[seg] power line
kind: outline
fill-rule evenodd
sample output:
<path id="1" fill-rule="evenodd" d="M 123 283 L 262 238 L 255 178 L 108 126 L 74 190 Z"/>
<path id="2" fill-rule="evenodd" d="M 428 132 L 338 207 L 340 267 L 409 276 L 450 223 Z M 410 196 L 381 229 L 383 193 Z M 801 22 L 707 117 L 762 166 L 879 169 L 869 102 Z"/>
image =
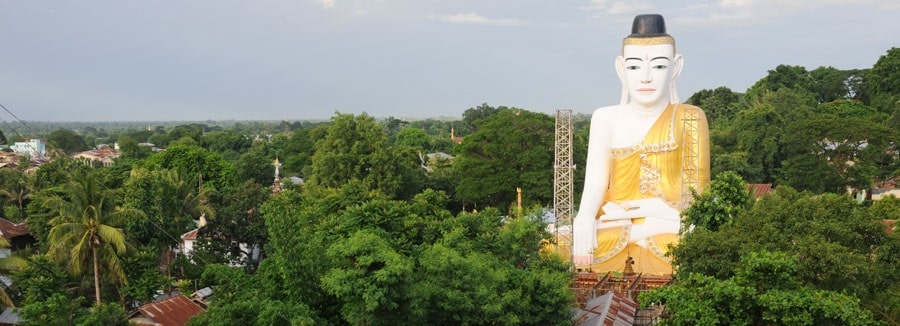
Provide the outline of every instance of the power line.
<path id="1" fill-rule="evenodd" d="M 13 113 L 6 107 L 4 105 L 0 104 L 0 108 L 1 108 L 14 118 L 33 134 L 34 134 L 33 130 L 22 120 Z M 21 134 L 19 134 L 14 128 L 13 130 L 19 137 L 24 138 Z M 5 119 L 4 120 L 4 124 L 6 124 L 11 128 L 13 128 L 7 124 Z"/>
<path id="2" fill-rule="evenodd" d="M 5 111 L 17 121 L 23 125 L 27 130 L 29 132 L 34 135 L 38 135 L 31 129 L 31 127 L 13 113 L 6 107 L 0 103 L 0 107 Z M 22 139 L 27 139 L 21 133 L 12 126 L 4 119 L 0 118 L 7 127 L 15 133 L 18 137 Z M 27 143 L 32 147 L 34 153 L 32 157 L 33 159 L 35 155 L 41 155 L 36 147 L 30 142 Z"/>

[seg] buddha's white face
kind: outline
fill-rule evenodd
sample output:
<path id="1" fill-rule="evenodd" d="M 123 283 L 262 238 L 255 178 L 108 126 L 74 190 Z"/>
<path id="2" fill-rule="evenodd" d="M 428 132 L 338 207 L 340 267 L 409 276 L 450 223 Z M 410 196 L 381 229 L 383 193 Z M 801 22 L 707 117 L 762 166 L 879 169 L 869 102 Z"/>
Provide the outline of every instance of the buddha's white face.
<path id="1" fill-rule="evenodd" d="M 628 45 L 624 47 L 622 57 L 618 58 L 617 63 L 621 65 L 619 69 L 623 83 L 627 88 L 631 101 L 647 107 L 654 107 L 668 102 L 669 96 L 669 86 L 680 69 L 680 57 L 676 58 L 673 45 L 667 44 L 660 44 L 658 45 Z"/>

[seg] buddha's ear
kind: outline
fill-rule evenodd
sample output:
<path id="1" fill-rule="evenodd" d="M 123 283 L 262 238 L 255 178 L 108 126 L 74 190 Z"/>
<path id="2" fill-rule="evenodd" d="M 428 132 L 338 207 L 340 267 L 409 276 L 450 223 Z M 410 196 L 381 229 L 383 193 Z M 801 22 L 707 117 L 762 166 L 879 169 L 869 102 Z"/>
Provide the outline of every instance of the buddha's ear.
<path id="1" fill-rule="evenodd" d="M 617 56 L 615 62 L 616 71 L 622 87 L 620 99 L 620 104 L 622 105 L 627 104 L 628 100 L 629 100 L 628 96 L 628 92 L 627 85 L 624 72 L 625 68 L 625 60 L 623 56 Z"/>
<path id="2" fill-rule="evenodd" d="M 683 56 L 679 54 L 676 54 L 674 59 L 674 63 L 672 75 L 672 82 L 676 81 L 680 74 L 683 68 Z"/>
<path id="3" fill-rule="evenodd" d="M 677 93 L 677 79 L 682 71 L 683 65 L 683 58 L 681 54 L 676 54 L 674 60 L 672 75 L 671 79 L 669 83 L 669 90 L 670 102 L 675 103 L 679 103 L 680 99 Z"/>
<path id="4" fill-rule="evenodd" d="M 618 77 L 623 84 L 625 83 L 624 68 L 625 61 L 623 55 L 622 57 L 621 55 L 616 57 L 615 62 L 615 66 L 617 74 Z"/>

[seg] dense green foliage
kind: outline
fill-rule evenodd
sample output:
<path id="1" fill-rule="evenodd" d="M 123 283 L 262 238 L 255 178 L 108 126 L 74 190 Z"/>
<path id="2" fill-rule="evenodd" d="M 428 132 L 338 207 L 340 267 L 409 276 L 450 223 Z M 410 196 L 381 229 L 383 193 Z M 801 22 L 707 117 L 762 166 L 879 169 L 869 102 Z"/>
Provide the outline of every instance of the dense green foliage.
<path id="1" fill-rule="evenodd" d="M 662 324 L 668 325 L 876 325 L 871 312 L 861 308 L 856 297 L 838 292 L 819 289 L 799 282 L 796 276 L 798 271 L 791 257 L 784 253 L 763 251 L 748 253 L 738 264 L 735 276 L 723 280 L 701 274 L 681 275 L 677 284 L 641 295 L 641 301 L 665 304 L 670 313 Z"/>
<path id="2" fill-rule="evenodd" d="M 708 190 L 700 194 L 692 190 L 695 199 L 691 206 L 682 212 L 684 223 L 688 225 L 713 231 L 717 231 L 721 226 L 732 223 L 737 214 L 751 205 L 751 197 L 744 181 L 735 173 L 729 171 L 717 175 L 712 181 Z"/>
<path id="3" fill-rule="evenodd" d="M 467 137 L 458 150 L 458 157 L 454 164 L 459 180 L 456 191 L 457 195 L 464 203 L 479 207 L 502 207 L 516 201 L 516 188 L 522 188 L 525 202 L 548 205 L 552 203 L 552 187 L 554 144 L 554 122 L 551 116 L 519 109 L 501 108 L 491 115 L 472 122 L 479 127 L 477 131 Z"/>
<path id="4" fill-rule="evenodd" d="M 427 191 L 408 201 L 393 201 L 353 185 L 317 194 L 284 192 L 262 206 L 270 236 L 269 255 L 257 273 L 251 276 L 222 276 L 223 269 L 213 269 L 204 274 L 214 285 L 217 295 L 209 311 L 193 323 L 202 325 L 237 317 L 245 324 L 269 324 L 274 317 L 268 312 L 250 309 L 261 303 L 287 311 L 275 321 L 323 324 L 389 325 L 406 324 L 483 324 L 491 322 L 538 325 L 567 324 L 571 295 L 568 291 L 569 274 L 566 265 L 559 258 L 540 252 L 542 240 L 549 236 L 539 221 L 527 218 L 505 221 L 493 209 L 478 214 L 464 213 L 454 216 L 442 207 L 448 199 L 443 193 Z M 289 228 L 295 232 L 281 232 Z"/>
<path id="5" fill-rule="evenodd" d="M 713 175 L 729 170 L 736 172 L 749 183 L 772 183 L 820 193 L 824 192 L 841 193 L 847 191 L 870 194 L 871 188 L 894 183 L 900 174 L 900 135 L 897 122 L 900 118 L 900 104 L 895 97 L 899 89 L 890 87 L 900 79 L 895 68 L 900 60 L 900 49 L 892 48 L 870 69 L 841 70 L 831 67 L 820 67 L 811 71 L 799 66 L 779 65 L 741 95 L 723 87 L 712 90 L 701 90 L 688 99 L 689 103 L 702 106 L 710 118 Z"/>
<path id="6" fill-rule="evenodd" d="M 359 181 L 366 187 L 380 192 L 392 198 L 409 198 L 420 190 L 423 171 L 416 165 L 417 157 L 414 151 L 402 146 L 394 146 L 389 143 L 385 128 L 371 117 L 365 114 L 358 116 L 347 114 L 338 114 L 326 128 L 323 136 L 315 142 L 315 154 L 312 158 L 312 169 L 311 182 L 323 187 L 338 187 L 348 181 Z"/>
<path id="7" fill-rule="evenodd" d="M 900 213 L 897 199 L 888 199 L 868 207 L 860 205 L 850 198 L 833 194 L 815 195 L 781 186 L 771 195 L 764 197 L 748 208 L 732 210 L 732 220 L 715 228 L 697 227 L 686 235 L 672 253 L 674 263 L 678 269 L 676 285 L 653 293 L 642 299 L 644 305 L 654 302 L 666 304 L 671 314 L 668 322 L 677 325 L 682 324 L 731 325 L 796 324 L 805 325 L 871 323 L 873 318 L 896 323 L 900 314 L 900 301 L 896 295 L 900 290 L 900 276 L 897 272 L 897 250 L 900 246 L 900 236 L 885 233 L 881 220 L 886 217 L 896 219 Z M 708 201 L 707 194 L 722 194 L 714 188 L 699 198 L 698 202 Z M 709 210 L 707 218 L 721 214 L 721 210 Z"/>
<path id="8" fill-rule="evenodd" d="M 52 227 L 48 235 L 49 248 L 48 253 L 55 258 L 65 262 L 75 275 L 81 275 L 86 269 L 93 268 L 96 303 L 101 303 L 100 280 L 101 264 L 108 277 L 124 281 L 125 275 L 119 258 L 126 253 L 125 235 L 120 228 L 126 218 L 132 218 L 141 215 L 141 212 L 133 209 L 124 209 L 118 206 L 119 193 L 114 189 L 107 189 L 94 175 L 88 174 L 73 175 L 71 181 L 50 189 L 53 193 L 42 201 L 42 205 L 50 209 L 56 216 L 48 222 Z"/>

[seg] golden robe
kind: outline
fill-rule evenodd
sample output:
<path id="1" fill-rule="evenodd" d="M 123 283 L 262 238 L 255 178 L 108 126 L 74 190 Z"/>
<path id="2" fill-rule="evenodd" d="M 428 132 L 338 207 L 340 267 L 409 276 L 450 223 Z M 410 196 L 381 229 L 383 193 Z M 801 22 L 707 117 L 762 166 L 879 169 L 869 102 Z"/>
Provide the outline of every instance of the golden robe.
<path id="1" fill-rule="evenodd" d="M 710 180 L 709 171 L 709 133 L 705 115 L 699 107 L 683 104 L 669 104 L 645 136 L 642 142 L 631 147 L 611 149 L 610 179 L 604 202 L 622 203 L 626 201 L 656 197 L 679 212 L 691 201 L 690 187 L 700 191 L 708 186 Z M 644 223 L 654 223 L 653 219 L 636 218 L 631 221 L 636 226 L 604 226 L 604 222 L 598 220 L 597 242 L 591 271 L 623 271 L 628 255 L 634 258 L 633 268 L 636 273 L 655 274 L 672 274 L 673 270 L 669 258 L 665 256 L 668 251 L 668 245 L 678 241 L 678 227 L 643 239 L 644 247 L 630 240 L 631 228 Z M 605 214 L 601 209 L 597 217 Z"/>

